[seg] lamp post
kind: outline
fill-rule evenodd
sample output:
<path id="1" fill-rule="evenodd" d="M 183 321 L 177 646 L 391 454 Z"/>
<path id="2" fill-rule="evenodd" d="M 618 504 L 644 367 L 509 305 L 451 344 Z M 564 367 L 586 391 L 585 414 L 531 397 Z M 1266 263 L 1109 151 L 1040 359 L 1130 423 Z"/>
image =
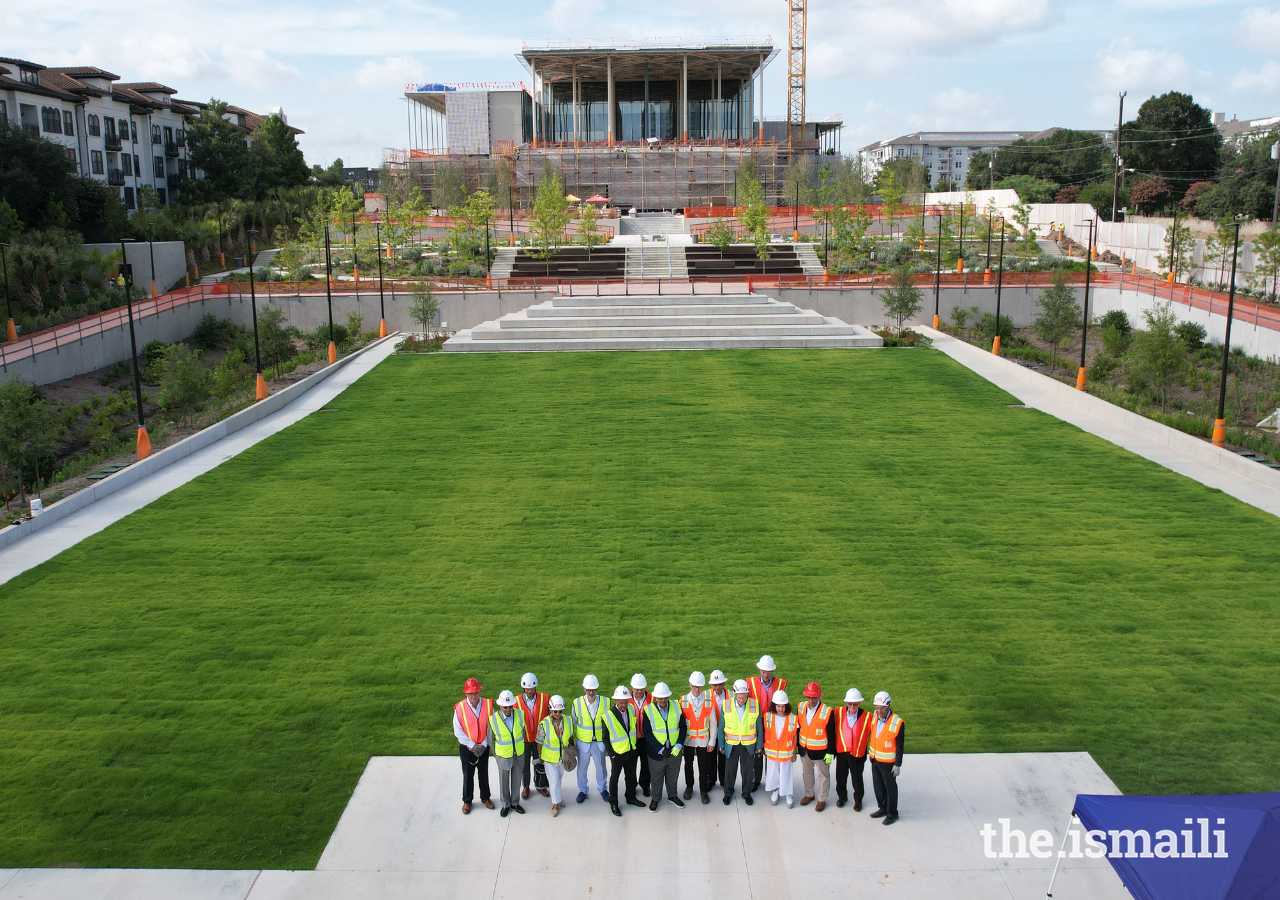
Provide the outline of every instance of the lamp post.
<path id="1" fill-rule="evenodd" d="M 328 350 L 329 363 L 334 364 L 337 360 L 336 344 L 334 340 L 334 334 L 332 310 L 332 291 L 331 258 L 329 225 L 325 224 L 326 293 L 328 312 L 329 335 L 330 339 Z"/>
<path id="2" fill-rule="evenodd" d="M 377 245 L 378 273 L 379 285 L 380 315 L 379 338 L 387 337 L 387 329 L 385 319 L 385 306 L 383 288 L 383 268 L 380 235 L 380 221 L 375 221 L 375 238 Z"/>
<path id="3" fill-rule="evenodd" d="M 1172 226 L 1168 233 L 1169 241 L 1169 270 L 1167 278 L 1168 284 L 1176 283 L 1179 259 L 1178 220 L 1179 207 L 1175 206 Z"/>
<path id="4" fill-rule="evenodd" d="M 995 335 L 993 340 L 992 353 L 996 355 L 1000 355 L 1001 338 L 1000 333 L 1000 323 L 1003 275 L 1003 259 L 1005 236 L 1005 220 L 1001 216 L 1001 232 L 999 246 L 999 258 L 997 274 L 996 289 Z"/>
<path id="5" fill-rule="evenodd" d="M 1233 315 L 1240 228 L 1242 223 L 1238 222 L 1229 223 L 1235 227 L 1233 246 L 1233 253 L 1226 325 L 1225 330 L 1219 400 L 1217 414 L 1212 435 L 1212 443 L 1218 447 L 1225 447 L 1225 404 L 1230 352 L 1230 340 Z"/>
<path id="6" fill-rule="evenodd" d="M 7 251 L 10 245 L 4 242 L 0 247 L 0 261 L 3 265 L 3 275 L 4 279 L 7 313 L 6 340 L 11 341 L 18 339 L 12 309 L 12 301 L 7 272 Z"/>
<path id="7" fill-rule="evenodd" d="M 248 232 L 250 239 L 250 250 L 249 280 L 251 296 L 251 306 L 254 336 L 255 362 L 255 392 L 256 400 L 264 400 L 268 395 L 267 386 L 262 372 L 256 303 L 256 297 L 253 262 L 256 255 L 256 238 L 257 230 L 250 228 Z"/>
<path id="8" fill-rule="evenodd" d="M 988 230 L 984 272 L 984 283 L 990 283 L 990 277 L 991 273 L 990 266 L 993 222 L 991 216 L 988 212 L 987 218 Z"/>
<path id="9" fill-rule="evenodd" d="M 218 227 L 219 247 L 220 259 L 222 268 L 226 269 L 226 257 L 223 236 L 223 220 L 221 207 L 220 203 L 216 203 Z"/>
<path id="10" fill-rule="evenodd" d="M 153 241 L 154 231 L 154 222 L 148 226 L 148 237 L 149 257 L 151 281 L 151 296 L 154 300 L 158 295 L 155 272 L 154 251 Z"/>
<path id="11" fill-rule="evenodd" d="M 352 235 L 353 257 L 353 272 L 357 295 L 358 296 L 359 275 L 358 262 L 358 234 L 356 220 L 356 213 L 354 209 L 352 212 Z"/>
<path id="12" fill-rule="evenodd" d="M 1273 231 L 1277 226 L 1277 221 L 1280 216 L 1280 165 L 1277 169 L 1276 194 L 1273 204 Z M 1271 160 L 1280 160 L 1280 140 L 1272 145 L 1271 150 Z"/>
<path id="13" fill-rule="evenodd" d="M 1119 108 L 1116 137 L 1116 162 L 1113 187 L 1113 207 L 1111 220 L 1114 224 L 1117 219 L 1118 205 L 1118 193 L 1123 161 L 1121 153 L 1121 146 L 1123 122 L 1123 112 L 1124 100 L 1127 95 L 1127 91 L 1118 92 L 1119 100 Z"/>
<path id="14" fill-rule="evenodd" d="M 937 256 L 935 270 L 935 312 L 933 318 L 933 327 L 936 331 L 940 326 L 940 278 L 942 262 L 942 223 L 941 216 L 939 216 L 937 235 Z"/>
<path id="15" fill-rule="evenodd" d="M 797 179 L 795 193 L 794 221 L 793 240 L 794 243 L 798 243 L 799 239 L 798 223 L 800 200 L 800 190 L 801 186 L 798 177 Z"/>
<path id="16" fill-rule="evenodd" d="M 1089 228 L 1089 239 L 1086 254 L 1086 274 L 1084 294 L 1084 306 L 1082 320 L 1082 331 L 1080 361 L 1078 371 L 1076 388 L 1081 391 L 1086 391 L 1086 355 L 1087 331 L 1089 320 L 1089 294 L 1092 265 L 1091 261 L 1096 219 L 1088 220 Z"/>
<path id="17" fill-rule="evenodd" d="M 122 257 L 120 268 L 119 284 L 124 288 L 129 326 L 137 418 L 138 424 L 136 450 L 140 461 L 150 456 L 152 452 L 151 443 L 145 425 L 142 403 L 140 375 L 137 358 L 136 335 L 131 303 L 132 271 L 126 260 L 125 242 L 122 238 L 120 242 Z"/>

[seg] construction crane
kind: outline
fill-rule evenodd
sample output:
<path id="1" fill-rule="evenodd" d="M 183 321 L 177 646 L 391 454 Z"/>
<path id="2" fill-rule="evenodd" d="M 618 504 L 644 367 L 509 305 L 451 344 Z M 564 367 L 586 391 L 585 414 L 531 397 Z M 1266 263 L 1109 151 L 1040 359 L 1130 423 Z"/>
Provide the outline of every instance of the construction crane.
<path id="1" fill-rule="evenodd" d="M 788 141 L 795 143 L 804 140 L 807 7 L 807 0 L 787 0 L 789 17 L 788 26 Z"/>

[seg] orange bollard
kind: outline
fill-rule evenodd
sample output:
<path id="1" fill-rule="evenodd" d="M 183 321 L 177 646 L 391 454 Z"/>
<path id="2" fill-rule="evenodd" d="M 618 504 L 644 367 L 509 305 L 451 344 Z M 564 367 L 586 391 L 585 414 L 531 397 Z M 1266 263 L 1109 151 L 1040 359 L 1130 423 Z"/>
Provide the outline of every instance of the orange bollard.
<path id="1" fill-rule="evenodd" d="M 338 357 L 335 343 L 331 341 L 328 347 L 328 359 L 330 364 L 336 363 Z"/>
<path id="2" fill-rule="evenodd" d="M 261 373 L 257 373 L 256 378 L 256 400 L 260 401 L 266 399 L 268 395 L 268 391 L 267 384 Z"/>
<path id="3" fill-rule="evenodd" d="M 486 288 L 492 289 L 492 282 L 491 273 L 486 273 Z"/>
<path id="4" fill-rule="evenodd" d="M 226 268 L 226 256 L 225 252 L 220 253 L 221 259 L 221 264 L 224 269 Z"/>
<path id="5" fill-rule="evenodd" d="M 353 270 L 354 280 L 357 284 L 359 281 L 359 272 L 358 267 L 354 267 Z"/>
<path id="6" fill-rule="evenodd" d="M 385 338 L 388 333 L 386 324 L 385 319 L 380 320 L 379 333 L 379 338 Z"/>
<path id="7" fill-rule="evenodd" d="M 199 269 L 198 264 L 194 266 L 194 273 L 195 277 L 198 281 L 200 277 L 199 274 Z"/>
<path id="8" fill-rule="evenodd" d="M 514 247 L 515 243 L 515 236 L 516 235 L 512 234 L 509 237 L 509 245 Z"/>
<path id="9" fill-rule="evenodd" d="M 1094 245 L 1091 250 L 1091 259 L 1097 259 L 1099 254 L 1098 253 L 1096 245 Z"/>
<path id="10" fill-rule="evenodd" d="M 938 314 L 934 314 L 932 322 L 932 327 L 936 330 L 940 330 L 940 317 Z"/>
<path id="11" fill-rule="evenodd" d="M 15 321 L 11 318 L 7 319 L 6 334 L 6 341 L 13 341 L 17 339 L 17 334 Z"/>
<path id="12" fill-rule="evenodd" d="M 994 337 L 991 354 L 999 356 L 1001 347 L 1001 338 L 999 334 Z"/>
<path id="13" fill-rule="evenodd" d="M 146 459 L 152 454 L 152 446 L 145 426 L 139 426 L 137 433 L 137 443 L 136 448 L 139 461 Z"/>
<path id="14" fill-rule="evenodd" d="M 157 284 L 153 281 L 151 284 L 151 295 L 154 300 L 158 295 Z"/>
<path id="15" fill-rule="evenodd" d="M 798 244 L 799 240 L 799 232 L 794 230 L 793 235 L 793 242 Z"/>
<path id="16" fill-rule="evenodd" d="M 1086 391 L 1086 367 L 1081 366 L 1078 371 L 1076 389 L 1082 391 Z"/>
<path id="17" fill-rule="evenodd" d="M 964 272 L 964 262 L 963 258 L 957 259 L 957 264 L 956 273 L 961 276 Z"/>
<path id="18" fill-rule="evenodd" d="M 993 280 L 992 272 L 988 267 L 984 271 L 984 284 L 991 284 Z"/>
<path id="19" fill-rule="evenodd" d="M 1225 418 L 1216 418 L 1212 435 L 1212 442 L 1214 446 L 1221 447 L 1225 447 Z"/>
<path id="20" fill-rule="evenodd" d="M 1175 280 L 1174 274 L 1173 272 L 1169 272 L 1166 279 L 1167 283 L 1173 284 Z"/>

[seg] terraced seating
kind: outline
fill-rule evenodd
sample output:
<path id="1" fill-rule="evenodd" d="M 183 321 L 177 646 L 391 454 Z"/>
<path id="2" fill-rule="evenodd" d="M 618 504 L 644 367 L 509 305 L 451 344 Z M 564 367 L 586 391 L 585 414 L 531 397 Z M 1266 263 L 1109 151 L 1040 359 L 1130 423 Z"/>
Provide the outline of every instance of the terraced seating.
<path id="1" fill-rule="evenodd" d="M 620 278 L 625 274 L 626 260 L 626 247 L 593 247 L 588 255 L 586 247 L 567 247 L 559 250 L 554 258 L 546 261 L 535 259 L 522 249 L 517 251 L 510 278 L 562 278 L 579 277 L 602 278 Z"/>
<path id="2" fill-rule="evenodd" d="M 777 275 L 800 275 L 806 273 L 793 245 L 771 245 L 772 253 L 767 261 L 759 260 L 754 247 L 749 245 L 731 245 L 723 249 L 708 244 L 697 244 L 684 248 L 689 277 L 737 277 L 762 274 Z"/>

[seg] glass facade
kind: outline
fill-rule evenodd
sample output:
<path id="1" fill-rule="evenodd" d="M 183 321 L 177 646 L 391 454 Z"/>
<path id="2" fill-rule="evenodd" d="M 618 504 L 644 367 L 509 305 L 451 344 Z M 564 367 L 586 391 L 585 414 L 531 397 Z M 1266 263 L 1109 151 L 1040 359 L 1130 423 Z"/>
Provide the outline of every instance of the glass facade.
<path id="1" fill-rule="evenodd" d="M 651 80 L 647 84 L 643 81 L 615 81 L 615 141 L 636 142 L 652 137 L 667 141 L 680 139 L 680 82 L 673 80 Z M 752 137 L 754 81 L 740 79 L 725 79 L 721 81 L 722 99 L 715 100 L 715 80 L 690 80 L 688 84 L 688 137 L 692 140 L 719 139 L 748 139 Z M 548 84 L 545 89 L 541 136 L 553 142 L 573 142 L 574 135 L 573 84 L 567 80 Z M 606 82 L 579 82 L 579 139 L 586 142 L 602 142 L 608 139 L 608 87 Z"/>

